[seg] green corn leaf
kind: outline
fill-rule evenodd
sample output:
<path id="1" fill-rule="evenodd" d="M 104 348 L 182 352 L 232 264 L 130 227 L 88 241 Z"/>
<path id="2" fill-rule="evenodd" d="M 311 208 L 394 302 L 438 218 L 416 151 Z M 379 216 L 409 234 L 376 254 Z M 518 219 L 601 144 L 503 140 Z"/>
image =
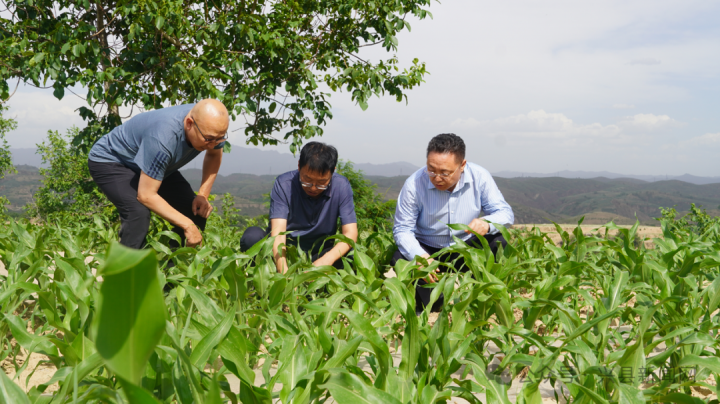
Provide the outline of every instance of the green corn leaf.
<path id="1" fill-rule="evenodd" d="M 619 393 L 619 404 L 645 404 L 646 402 L 645 398 L 642 391 L 637 388 L 627 384 L 622 383 L 618 385 Z"/>
<path id="2" fill-rule="evenodd" d="M 402 341 L 402 357 L 399 369 L 399 375 L 402 379 L 409 380 L 413 377 L 420 353 L 421 338 L 417 318 L 415 311 L 414 305 L 406 305 L 406 311 L 405 315 L 406 325 Z"/>
<path id="3" fill-rule="evenodd" d="M 720 358 L 716 357 L 701 357 L 693 354 L 689 354 L 681 358 L 678 365 L 680 367 L 691 367 L 696 366 L 705 368 L 709 369 L 716 374 L 720 374 Z"/>
<path id="4" fill-rule="evenodd" d="M 161 337 L 165 328 L 166 309 L 157 276 L 157 263 L 154 252 L 146 250 L 133 250 L 116 243 L 109 247 L 105 264 L 99 272 L 104 278 L 100 291 L 101 297 L 100 306 L 95 321 L 96 335 L 95 339 L 98 353 L 102 356 L 106 364 L 115 374 L 132 383 L 138 384 L 144 373 L 144 368 Z"/>
<path id="5" fill-rule="evenodd" d="M 177 360 L 172 368 L 172 381 L 175 391 L 176 395 L 178 399 L 181 404 L 193 404 L 193 394 L 191 390 L 190 383 L 187 378 L 183 371 L 181 360 Z"/>
<path id="6" fill-rule="evenodd" d="M 26 393 L 6 375 L 4 371 L 0 371 L 0 403 L 5 404 L 30 404 L 31 402 Z"/>
<path id="7" fill-rule="evenodd" d="M 305 347 L 301 344 L 292 347 L 294 348 L 294 352 L 291 358 L 278 370 L 279 378 L 283 385 L 279 398 L 281 402 L 288 402 L 288 398 L 291 392 L 296 386 L 299 380 L 305 377 L 308 371 L 308 357 Z"/>
<path id="8" fill-rule="evenodd" d="M 137 386 L 122 379 L 121 378 L 121 383 L 123 387 L 126 396 L 130 404 L 159 404 L 159 401 L 149 392 L 141 387 Z"/>
<path id="9" fill-rule="evenodd" d="M 664 396 L 656 398 L 656 402 L 668 403 L 691 404 L 703 404 L 706 402 L 699 398 L 695 397 L 682 393 L 671 393 Z"/>
<path id="10" fill-rule="evenodd" d="M 578 388 L 594 402 L 598 404 L 610 404 L 609 401 L 604 398 L 597 393 L 582 385 L 575 383 L 572 385 Z"/>
<path id="11" fill-rule="evenodd" d="M 376 376 L 375 386 L 379 388 L 383 388 L 386 382 L 386 378 L 392 362 L 387 344 L 384 342 L 370 322 L 361 315 L 351 310 L 345 309 L 338 309 L 337 311 L 343 314 L 350 322 L 357 332 L 363 336 L 372 346 L 377 358 L 380 372 Z"/>
<path id="12" fill-rule="evenodd" d="M 320 389 L 327 389 L 338 404 L 375 404 L 379 403 L 388 404 L 403 404 L 393 396 L 371 385 L 366 384 L 361 378 L 342 369 L 330 369 L 331 376 L 326 382 L 318 386 Z"/>
<path id="13" fill-rule="evenodd" d="M 326 362 L 321 366 L 321 369 L 328 369 L 341 367 L 349 357 L 353 355 L 357 350 L 363 340 L 362 336 L 358 335 L 346 343 L 343 341 L 341 341 L 340 347 L 332 357 Z"/>
<path id="14" fill-rule="evenodd" d="M 194 349 L 190 357 L 190 360 L 195 367 L 203 368 L 203 365 L 208 359 L 213 350 L 225 339 L 232 326 L 235 317 L 236 307 L 233 307 L 226 315 L 221 322 L 214 327 L 211 332 L 204 336 Z"/>
<path id="15" fill-rule="evenodd" d="M 270 392 L 263 388 L 254 386 L 249 384 L 244 380 L 241 379 L 240 391 L 238 396 L 239 400 L 242 404 L 272 404 L 272 396 Z"/>
<path id="16" fill-rule="evenodd" d="M 58 356 L 58 351 L 55 345 L 46 337 L 29 333 L 26 329 L 26 322 L 14 315 L 5 314 L 4 316 L 7 324 L 12 332 L 14 338 L 23 348 L 31 352 L 36 352 L 52 356 Z"/>
<path id="17" fill-rule="evenodd" d="M 60 402 L 64 402 L 64 398 L 69 394 L 73 392 L 75 384 L 74 380 L 82 380 L 93 371 L 103 365 L 103 358 L 98 354 L 93 354 L 74 367 L 64 380 L 60 392 L 55 394 L 52 403 Z"/>

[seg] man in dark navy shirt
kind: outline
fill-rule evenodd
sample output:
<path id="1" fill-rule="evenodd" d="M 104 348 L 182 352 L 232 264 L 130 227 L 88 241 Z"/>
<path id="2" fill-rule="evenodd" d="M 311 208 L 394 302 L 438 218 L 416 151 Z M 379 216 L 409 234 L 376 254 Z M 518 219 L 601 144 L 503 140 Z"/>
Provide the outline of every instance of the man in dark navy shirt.
<path id="1" fill-rule="evenodd" d="M 342 221 L 341 233 L 356 242 L 358 235 L 357 222 L 355 213 L 352 189 L 348 180 L 344 176 L 334 173 L 338 156 L 337 150 L 332 146 L 317 142 L 310 142 L 303 147 L 300 154 L 298 169 L 281 175 L 277 178 L 271 193 L 270 212 L 270 231 L 255 227 L 246 229 L 241 239 L 241 250 L 246 251 L 269 233 L 274 238 L 273 253 L 279 273 L 285 273 L 288 268 L 284 248 L 278 248 L 283 244 L 299 246 L 303 251 L 311 252 L 314 266 L 333 265 L 337 267 L 341 265 L 341 258 L 347 254 L 351 248 L 348 244 L 341 242 L 324 241 L 327 237 L 336 234 L 338 217 Z M 287 231 L 292 232 L 287 236 L 278 234 Z"/>

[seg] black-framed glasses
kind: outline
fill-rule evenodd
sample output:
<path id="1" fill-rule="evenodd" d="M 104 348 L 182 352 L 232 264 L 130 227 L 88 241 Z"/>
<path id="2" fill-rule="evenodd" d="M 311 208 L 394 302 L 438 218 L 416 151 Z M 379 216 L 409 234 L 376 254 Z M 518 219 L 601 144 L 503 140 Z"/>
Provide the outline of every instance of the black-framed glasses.
<path id="1" fill-rule="evenodd" d="M 456 169 L 456 170 L 449 174 L 445 174 L 443 173 L 437 174 L 431 171 L 426 167 L 425 170 L 429 177 L 432 178 L 439 176 L 442 178 L 447 178 L 455 174 L 462 165 L 457 168 Z"/>
<path id="2" fill-rule="evenodd" d="M 223 137 L 217 138 L 209 138 L 204 135 L 197 124 L 195 119 L 191 115 L 191 118 L 196 128 L 206 143 L 217 142 L 223 141 L 227 140 L 228 136 L 226 131 Z"/>

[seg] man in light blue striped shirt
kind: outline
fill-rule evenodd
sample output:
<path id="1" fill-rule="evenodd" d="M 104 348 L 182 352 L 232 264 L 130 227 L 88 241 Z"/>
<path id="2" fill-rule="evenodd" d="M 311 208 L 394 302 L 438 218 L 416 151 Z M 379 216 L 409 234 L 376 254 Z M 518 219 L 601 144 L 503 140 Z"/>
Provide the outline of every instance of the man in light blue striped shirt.
<path id="1" fill-rule="evenodd" d="M 430 141 L 427 150 L 427 166 L 417 171 L 407 179 L 399 195 L 395 215 L 393 233 L 398 248 L 393 257 L 392 266 L 400 259 L 412 261 L 418 256 L 425 258 L 453 244 L 453 235 L 470 244 L 482 248 L 478 237 L 469 232 L 451 230 L 447 224 L 465 224 L 487 240 L 494 254 L 499 244 L 506 245 L 506 241 L 491 222 L 507 225 L 514 224 L 513 210 L 504 199 L 490 173 L 481 166 L 465 161 L 465 144 L 461 138 L 453 134 L 439 134 Z M 418 307 L 428 304 L 432 289 L 418 287 L 426 282 L 421 279 L 415 294 Z M 437 258 L 446 263 L 458 259 L 456 267 L 461 270 L 465 269 L 460 254 L 445 254 Z M 439 310 L 443 303 L 441 298 L 432 309 Z M 433 283 L 438 279 L 431 273 L 427 281 Z"/>

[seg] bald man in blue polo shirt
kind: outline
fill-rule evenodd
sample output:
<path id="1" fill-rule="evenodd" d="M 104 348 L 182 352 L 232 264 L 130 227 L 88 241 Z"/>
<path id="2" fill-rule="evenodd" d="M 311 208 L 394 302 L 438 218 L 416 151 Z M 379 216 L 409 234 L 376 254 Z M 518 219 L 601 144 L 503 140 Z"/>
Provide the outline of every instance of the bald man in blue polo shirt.
<path id="1" fill-rule="evenodd" d="M 229 123 L 228 111 L 220 101 L 205 98 L 197 103 L 169 107 L 142 113 L 115 128 L 96 142 L 89 153 L 88 166 L 91 176 L 100 189 L 117 209 L 121 220 L 120 243 L 128 247 L 139 249 L 145 246 L 152 211 L 172 224 L 182 243 L 192 247 L 201 243 L 206 220 L 213 208 L 208 199 L 222 161 L 222 153 Z M 197 195 L 178 170 L 199 155 L 205 151 L 202 174 L 202 182 Z M 169 245 L 177 247 L 176 243 L 173 239 Z"/>
<path id="2" fill-rule="evenodd" d="M 241 239 L 241 250 L 246 251 L 269 234 L 274 238 L 273 253 L 278 272 L 285 273 L 288 267 L 285 252 L 281 245 L 294 245 L 311 254 L 314 266 L 331 265 L 341 267 L 343 257 L 350 251 L 351 246 L 343 242 L 325 241 L 326 238 L 336 234 L 338 218 L 341 222 L 341 233 L 353 241 L 357 241 L 358 233 L 352 188 L 347 178 L 334 172 L 338 157 L 337 150 L 332 146 L 317 142 L 309 142 L 301 150 L 298 169 L 281 175 L 277 178 L 271 193 L 270 214 L 270 230 L 253 227 L 247 228 Z M 279 234 L 287 231 L 291 232 L 288 236 Z"/>

